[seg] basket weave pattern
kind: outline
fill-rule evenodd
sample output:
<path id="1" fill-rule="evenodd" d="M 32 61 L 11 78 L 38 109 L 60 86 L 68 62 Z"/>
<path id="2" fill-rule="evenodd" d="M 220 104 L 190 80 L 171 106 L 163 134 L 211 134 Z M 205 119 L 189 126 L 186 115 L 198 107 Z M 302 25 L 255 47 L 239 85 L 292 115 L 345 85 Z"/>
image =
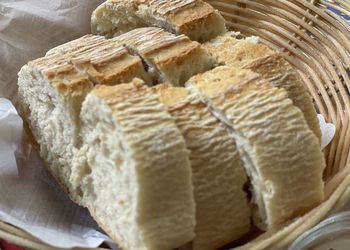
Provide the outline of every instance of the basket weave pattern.
<path id="1" fill-rule="evenodd" d="M 349 122 L 350 110 L 350 79 L 349 75 L 350 59 L 350 27 L 346 20 L 350 20 L 350 0 L 344 0 L 339 1 L 333 0 L 239 0 L 213 0 L 207 1 L 220 11 L 226 20 L 229 28 L 240 32 L 246 35 L 252 35 L 259 36 L 261 42 L 282 53 L 289 62 L 298 69 L 303 80 L 313 98 L 318 111 L 330 122 L 336 125 L 336 135 L 332 142 L 324 151 L 326 157 L 327 167 L 324 173 L 324 178 L 326 182 L 326 199 L 321 205 L 310 212 L 287 226 L 264 234 L 239 249 L 283 249 L 299 235 L 323 219 L 330 211 L 334 211 L 350 199 L 350 177 L 349 173 L 350 167 L 350 126 Z"/>
<path id="2" fill-rule="evenodd" d="M 350 110 L 350 77 L 348 73 L 350 65 L 350 25 L 345 21 L 350 15 L 350 0 L 308 0 L 209 0 L 208 2 L 220 11 L 227 21 L 228 28 L 238 31 L 246 35 L 254 35 L 259 36 L 261 41 L 272 48 L 281 52 L 289 62 L 299 70 L 302 78 L 313 98 L 319 113 L 323 114 L 327 121 L 336 125 L 337 132 L 332 142 L 324 151 L 327 161 L 327 167 L 324 174 L 324 178 L 326 182 L 326 199 L 322 204 L 307 214 L 280 228 L 265 233 L 239 249 L 283 249 L 302 233 L 313 226 L 325 217 L 329 212 L 337 209 L 350 199 L 350 126 L 349 122 Z M 7 240 L 23 246 L 35 249 L 52 249 L 29 235 L 9 225 L 0 222 L 0 237 Z"/>

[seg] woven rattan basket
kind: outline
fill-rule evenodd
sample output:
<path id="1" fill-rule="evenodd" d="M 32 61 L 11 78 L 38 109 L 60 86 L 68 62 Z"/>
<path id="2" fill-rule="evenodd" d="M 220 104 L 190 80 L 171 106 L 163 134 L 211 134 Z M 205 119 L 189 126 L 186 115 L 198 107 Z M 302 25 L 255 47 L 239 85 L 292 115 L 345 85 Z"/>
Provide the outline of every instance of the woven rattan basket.
<path id="1" fill-rule="evenodd" d="M 316 0 L 214 0 L 208 2 L 221 11 L 226 20 L 229 28 L 238 31 L 246 35 L 255 35 L 260 37 L 262 42 L 282 53 L 288 61 L 298 69 L 315 102 L 318 111 L 323 114 L 327 121 L 336 125 L 337 133 L 331 144 L 325 150 L 327 165 L 324 175 L 326 183 L 326 197 L 324 202 L 313 210 L 278 229 L 264 233 L 238 249 L 284 249 L 302 233 L 324 219 L 330 211 L 334 211 L 339 208 L 350 199 L 350 156 L 349 152 L 350 142 L 350 126 L 349 122 L 350 110 L 350 78 L 348 74 L 350 65 L 350 25 L 345 21 L 350 15 L 350 0 Z M 29 235 L 7 224 L 0 223 L 0 237 L 13 243 L 33 249 L 52 249 Z"/>

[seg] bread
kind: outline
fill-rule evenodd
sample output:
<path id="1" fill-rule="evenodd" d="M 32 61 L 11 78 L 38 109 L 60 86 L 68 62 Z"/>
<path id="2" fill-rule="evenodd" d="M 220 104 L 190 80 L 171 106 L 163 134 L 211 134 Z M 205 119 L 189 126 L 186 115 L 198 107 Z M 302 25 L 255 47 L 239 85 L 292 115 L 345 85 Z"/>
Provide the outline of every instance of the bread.
<path id="1" fill-rule="evenodd" d="M 300 215 L 320 203 L 324 197 L 322 175 L 325 164 L 317 137 L 320 133 L 312 103 L 296 71 L 277 53 L 251 39 L 240 41 L 227 34 L 205 43 L 205 49 L 197 42 L 191 41 L 185 34 L 199 41 L 205 41 L 224 31 L 222 17 L 203 1 L 117 1 L 110 0 L 96 10 L 93 16 L 93 25 L 98 33 L 103 32 L 110 36 L 130 29 L 119 25 L 135 24 L 135 27 L 152 24 L 167 28 L 177 36 L 158 27 L 138 28 L 111 39 L 92 35 L 88 35 L 50 50 L 45 57 L 30 62 L 19 71 L 19 93 L 23 114 L 30 125 L 36 140 L 40 145 L 40 154 L 51 172 L 77 203 L 87 208 L 99 224 L 123 249 L 162 250 L 178 248 L 190 243 L 194 250 L 216 249 L 239 238 L 249 231 L 251 211 L 256 225 L 264 230 L 276 227 L 294 217 Z M 251 205 L 242 187 L 250 181 Z M 145 87 L 144 82 L 149 85 L 165 82 L 169 84 L 151 88 Z M 227 65 L 210 70 L 214 65 Z M 186 88 L 178 88 L 187 82 Z"/>
<path id="2" fill-rule="evenodd" d="M 167 111 L 165 106 L 160 103 L 157 95 L 141 84 L 137 79 L 131 83 L 112 86 L 97 86 L 86 98 L 83 104 L 81 115 L 82 137 L 82 145 L 74 160 L 71 180 L 76 189 L 82 193 L 82 201 L 97 221 L 123 249 L 154 250 L 169 250 L 174 249 L 192 240 L 194 236 L 193 232 L 195 223 L 193 193 L 189 155 L 183 138 L 173 119 Z"/>
<path id="3" fill-rule="evenodd" d="M 149 28 L 142 28 L 136 29 L 110 40 L 124 45 L 133 53 L 140 56 L 144 61 L 148 68 L 148 72 L 153 78 L 155 83 L 167 82 L 175 86 L 182 86 L 184 82 L 194 75 L 205 71 L 211 68 L 212 66 L 210 59 L 206 52 L 202 49 L 199 43 L 191 41 L 188 37 L 181 35 L 177 36 L 167 32 L 160 28 L 151 27 Z"/>
<path id="4" fill-rule="evenodd" d="M 55 56 L 53 57 L 46 57 L 35 60 L 22 67 L 18 75 L 19 97 L 19 101 L 22 109 L 21 114 L 29 124 L 35 139 L 40 144 L 40 155 L 53 175 L 57 178 L 61 185 L 65 187 L 73 200 L 79 202 L 68 180 L 71 172 L 70 163 L 73 156 L 73 147 L 79 143 L 78 129 L 80 105 L 86 95 L 94 85 L 85 75 L 81 75 L 69 62 L 65 61 L 62 57 Z"/>
<path id="5" fill-rule="evenodd" d="M 198 96 L 201 100 L 216 117 L 227 125 L 231 136 L 235 139 L 238 150 L 251 183 L 252 201 L 255 206 L 254 213 L 255 224 L 263 229 L 272 228 L 286 221 L 307 211 L 322 201 L 324 196 L 323 189 L 322 173 L 325 166 L 325 162 L 316 136 L 309 128 L 301 111 L 293 105 L 291 100 L 287 98 L 287 92 L 283 89 L 278 89 L 252 71 L 223 66 L 193 77 L 186 83 L 190 91 Z"/>
<path id="6" fill-rule="evenodd" d="M 227 33 L 226 35 L 220 36 L 203 45 L 203 48 L 211 55 L 214 60 L 216 65 L 224 65 L 252 70 L 257 73 L 277 87 L 286 89 L 288 96 L 299 109 L 301 109 L 310 128 L 320 140 L 321 134 L 319 123 L 317 117 L 316 111 L 311 98 L 297 71 L 278 53 L 274 51 L 262 44 L 257 44 L 257 39 L 250 39 L 240 40 L 233 38 L 231 33 Z"/>
<path id="7" fill-rule="evenodd" d="M 144 80 L 147 84 L 151 84 L 150 76 L 146 73 L 141 60 L 138 56 L 131 56 L 124 47 L 112 41 L 100 36 L 87 35 L 57 47 L 47 52 L 47 55 L 54 54 L 64 55 L 76 68 L 89 76 L 90 80 L 97 84 L 114 85 L 123 82 L 129 82 L 136 76 Z"/>
<path id="8" fill-rule="evenodd" d="M 68 181 L 71 170 L 71 164 L 74 148 L 79 146 L 79 116 L 81 105 L 87 93 L 92 89 L 95 84 L 117 84 L 124 80 L 133 77 L 144 77 L 145 73 L 140 59 L 135 56 L 129 55 L 126 49 L 120 46 L 109 47 L 104 50 L 105 47 L 97 46 L 86 51 L 75 54 L 70 52 L 65 54 L 58 51 L 53 51 L 46 56 L 30 62 L 20 70 L 18 80 L 20 104 L 23 110 L 22 114 L 30 125 L 31 129 L 36 140 L 40 145 L 40 154 L 53 174 L 62 185 L 66 187 L 72 198 L 79 203 L 79 196 Z"/>
<path id="9" fill-rule="evenodd" d="M 218 120 L 207 110 L 206 106 L 193 96 L 188 95 L 187 89 L 183 88 L 170 87 L 169 85 L 159 85 L 154 88 L 159 95 L 161 102 L 168 106 L 169 113 L 175 118 L 176 124 L 184 137 L 187 147 L 190 151 L 190 159 L 192 171 L 192 181 L 194 188 L 194 195 L 196 207 L 196 218 L 195 237 L 192 243 L 192 250 L 208 250 L 217 249 L 239 238 L 250 230 L 250 209 L 247 198 L 247 194 L 243 190 L 243 186 L 247 182 L 247 178 L 234 142 L 227 132 L 225 126 Z"/>
<path id="10" fill-rule="evenodd" d="M 201 0 L 184 0 L 174 1 L 154 0 L 150 1 L 142 0 L 133 0 L 129 1 L 117 0 L 108 0 L 99 6 L 92 14 L 91 21 L 92 33 L 106 36 L 110 38 L 124 33 L 137 28 L 150 26 L 163 28 L 175 34 L 185 34 L 192 40 L 201 42 L 209 40 L 226 32 L 225 21 L 221 14 L 210 5 Z"/>

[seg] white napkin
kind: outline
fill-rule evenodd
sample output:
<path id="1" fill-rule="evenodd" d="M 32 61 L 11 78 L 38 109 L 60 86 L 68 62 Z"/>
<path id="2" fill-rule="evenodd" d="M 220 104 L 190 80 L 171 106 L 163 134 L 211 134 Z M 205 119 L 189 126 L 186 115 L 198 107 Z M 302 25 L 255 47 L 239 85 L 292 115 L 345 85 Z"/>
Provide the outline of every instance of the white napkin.
<path id="1" fill-rule="evenodd" d="M 29 61 L 45 55 L 46 51 L 58 45 L 86 34 L 90 33 L 90 19 L 92 11 L 105 0 L 4 0 L 0 0 L 0 97 L 6 97 L 14 102 L 16 98 L 17 84 L 17 73 L 23 65 Z"/>

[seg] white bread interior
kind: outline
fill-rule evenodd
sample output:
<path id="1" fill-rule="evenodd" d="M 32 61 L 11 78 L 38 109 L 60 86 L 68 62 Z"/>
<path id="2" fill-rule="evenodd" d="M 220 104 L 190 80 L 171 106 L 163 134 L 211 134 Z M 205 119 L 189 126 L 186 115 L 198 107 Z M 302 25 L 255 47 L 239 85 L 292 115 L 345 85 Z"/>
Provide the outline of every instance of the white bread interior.
<path id="1" fill-rule="evenodd" d="M 135 29 L 120 36 L 110 39 L 117 43 L 122 44 L 128 48 L 130 52 L 141 57 L 148 67 L 148 72 L 152 77 L 155 84 L 165 82 L 169 83 L 174 86 L 181 86 L 192 76 L 212 68 L 212 64 L 209 55 L 202 49 L 200 44 L 191 40 L 187 37 L 183 35 L 175 35 L 163 30 L 164 29 L 153 27 Z"/>
<path id="2" fill-rule="evenodd" d="M 159 102 L 158 97 L 155 93 L 141 84 L 137 79 L 131 83 L 112 86 L 97 86 L 87 97 L 83 105 L 81 114 L 82 126 L 82 146 L 74 160 L 71 180 L 74 186 L 81 191 L 83 204 L 88 207 L 91 213 L 98 222 L 123 249 L 156 250 L 174 249 L 192 240 L 194 236 L 195 214 L 189 154 L 182 136 L 173 119 L 167 111 L 166 107 Z"/>
<path id="3" fill-rule="evenodd" d="M 195 237 L 192 243 L 192 250 L 208 250 L 217 249 L 239 238 L 249 231 L 250 227 L 250 208 L 248 202 L 247 195 L 243 189 L 246 182 L 247 178 L 234 141 L 227 132 L 225 126 L 214 116 L 210 112 L 204 104 L 194 96 L 189 96 L 188 89 L 177 87 L 171 87 L 168 85 L 159 85 L 153 88 L 159 95 L 161 102 L 168 106 L 169 113 L 174 117 L 176 124 L 184 137 L 187 147 L 190 151 L 190 158 L 192 173 L 192 181 L 194 188 L 194 196 L 196 207 L 196 218 Z"/>
<path id="4" fill-rule="evenodd" d="M 70 167 L 73 156 L 73 149 L 75 145 L 79 144 L 79 117 L 80 105 L 86 95 L 93 86 L 93 83 L 89 80 L 87 76 L 82 75 L 70 64 L 66 62 L 63 58 L 55 56 L 42 58 L 33 61 L 22 67 L 18 75 L 19 97 L 21 108 L 21 112 L 30 126 L 33 135 L 36 141 L 40 146 L 40 156 L 44 160 L 50 171 L 59 182 L 76 202 L 80 202 L 78 198 L 75 194 L 71 185 L 68 180 L 71 172 Z M 71 93 L 74 88 L 74 94 Z"/>
<path id="5" fill-rule="evenodd" d="M 320 140 L 321 136 L 321 133 L 316 111 L 311 97 L 297 71 L 284 59 L 282 55 L 272 50 L 263 44 L 257 44 L 258 40 L 254 38 L 235 39 L 236 33 L 229 32 L 224 35 L 216 38 L 204 44 L 203 47 L 212 57 L 215 65 L 223 65 L 247 69 L 249 69 L 259 74 L 275 86 L 280 88 L 284 88 L 287 92 L 288 96 L 293 102 L 303 113 L 310 128 Z"/>
<path id="6" fill-rule="evenodd" d="M 136 28 L 147 27 L 158 27 L 163 28 L 172 33 L 177 34 L 184 34 L 192 40 L 202 42 L 207 41 L 221 34 L 225 33 L 226 29 L 225 25 L 225 21 L 221 14 L 210 5 L 202 0 L 190 0 L 170 1 L 156 0 L 152 1 L 134 0 L 129 1 L 117 0 L 108 0 L 97 7 L 93 13 L 91 19 L 91 28 L 93 34 L 103 35 L 109 38 L 121 35 Z"/>
<path id="7" fill-rule="evenodd" d="M 324 196 L 322 174 L 325 164 L 324 158 L 316 136 L 309 128 L 301 111 L 295 107 L 284 89 L 278 89 L 251 71 L 231 67 L 223 66 L 193 77 L 186 83 L 190 91 L 198 96 L 208 107 L 215 116 L 227 125 L 231 135 L 235 140 L 247 173 L 250 179 L 253 203 L 255 205 L 254 216 L 255 224 L 262 229 L 272 228 L 294 217 L 303 213 L 321 202 Z"/>

